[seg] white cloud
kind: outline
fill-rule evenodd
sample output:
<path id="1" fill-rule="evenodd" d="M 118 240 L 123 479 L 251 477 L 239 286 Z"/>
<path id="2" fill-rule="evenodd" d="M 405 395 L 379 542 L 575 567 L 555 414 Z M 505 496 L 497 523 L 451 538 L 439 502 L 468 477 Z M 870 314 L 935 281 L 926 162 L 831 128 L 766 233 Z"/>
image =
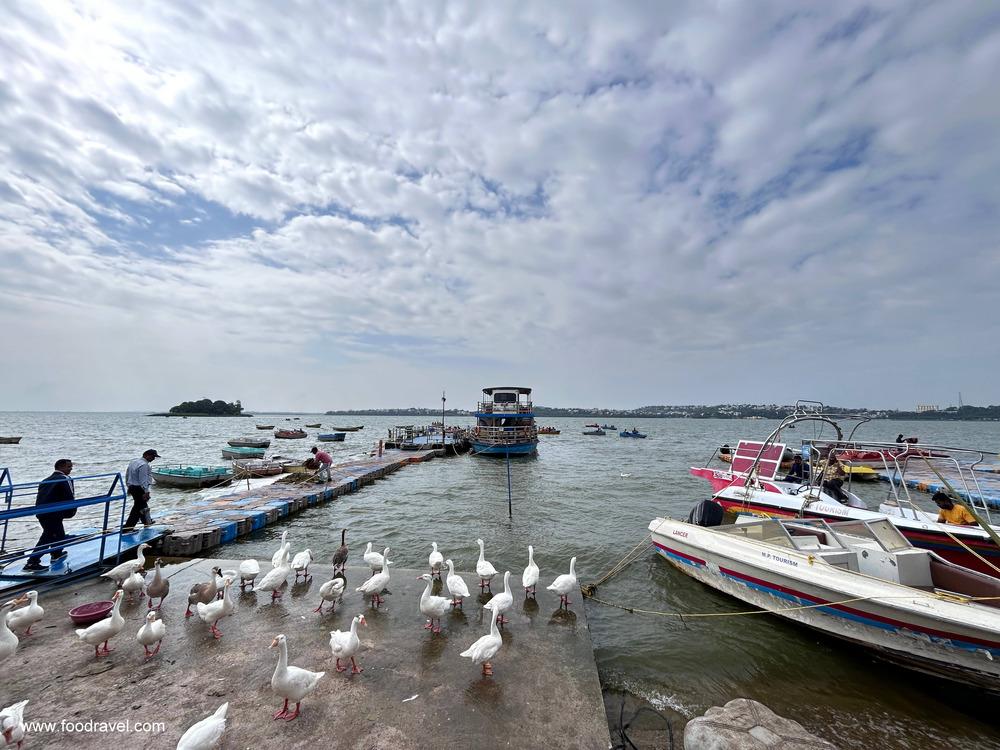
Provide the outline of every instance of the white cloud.
<path id="1" fill-rule="evenodd" d="M 499 6 L 413 2 L 365 5 L 55 3 L 13 5 L 0 37 L 5 52 L 0 87 L 0 258 L 0 317 L 11 358 L 0 373 L 1 408 L 147 408 L 209 393 L 257 407 L 317 408 L 427 403 L 442 385 L 471 404 L 485 381 L 512 380 L 536 386 L 539 403 L 634 405 L 655 402 L 789 400 L 798 396 L 874 406 L 945 400 L 959 388 L 981 402 L 995 401 L 996 352 L 980 343 L 996 338 L 998 109 L 994 85 L 1000 63 L 1000 33 L 989 5 L 836 4 L 803 12 L 798 4 Z M 919 378 L 886 377 L 902 362 L 926 360 Z M 929 356 L 940 348 L 977 351 L 976 361 Z"/>

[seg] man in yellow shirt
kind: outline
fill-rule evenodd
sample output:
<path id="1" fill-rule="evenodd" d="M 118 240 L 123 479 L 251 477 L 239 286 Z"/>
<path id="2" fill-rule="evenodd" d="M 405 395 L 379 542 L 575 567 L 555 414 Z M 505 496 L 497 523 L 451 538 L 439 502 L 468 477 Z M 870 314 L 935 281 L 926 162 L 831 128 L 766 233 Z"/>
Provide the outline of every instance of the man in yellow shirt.
<path id="1" fill-rule="evenodd" d="M 934 494 L 932 499 L 940 510 L 937 522 L 958 525 L 978 525 L 978 523 L 969 511 L 962 505 L 955 504 L 949 496 L 943 492 L 938 491 Z"/>

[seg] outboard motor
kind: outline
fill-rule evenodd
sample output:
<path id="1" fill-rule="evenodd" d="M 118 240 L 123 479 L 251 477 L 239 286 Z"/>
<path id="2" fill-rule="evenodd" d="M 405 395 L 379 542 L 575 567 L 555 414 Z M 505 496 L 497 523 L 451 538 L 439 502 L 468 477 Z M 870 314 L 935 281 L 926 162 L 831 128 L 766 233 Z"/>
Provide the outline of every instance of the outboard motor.
<path id="1" fill-rule="evenodd" d="M 702 500 L 692 508 L 687 519 L 688 523 L 705 527 L 712 527 L 721 525 L 724 517 L 724 510 L 721 505 L 712 500 Z"/>

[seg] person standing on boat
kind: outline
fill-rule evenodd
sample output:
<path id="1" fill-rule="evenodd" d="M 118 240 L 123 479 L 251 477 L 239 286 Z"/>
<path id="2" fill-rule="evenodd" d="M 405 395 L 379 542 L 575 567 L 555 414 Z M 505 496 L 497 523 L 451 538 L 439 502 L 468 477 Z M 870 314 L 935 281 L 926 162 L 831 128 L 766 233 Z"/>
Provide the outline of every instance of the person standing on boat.
<path id="1" fill-rule="evenodd" d="M 75 497 L 75 490 L 73 482 L 69 476 L 73 467 L 72 460 L 63 458 L 55 462 L 53 473 L 38 485 L 35 507 L 73 501 Z M 76 513 L 76 508 L 52 513 L 43 513 L 36 516 L 43 530 L 36 545 L 36 550 L 65 540 L 67 536 L 63 524 L 64 519 L 73 517 Z M 41 558 L 43 551 L 30 556 L 22 570 L 35 571 L 45 570 L 47 566 L 42 565 Z M 52 563 L 68 554 L 61 547 L 54 547 L 48 550 Z"/>
<path id="2" fill-rule="evenodd" d="M 954 503 L 952 499 L 944 492 L 938 491 L 931 498 L 939 508 L 938 523 L 973 526 L 979 524 L 966 507 L 962 505 Z"/>
<path id="3" fill-rule="evenodd" d="M 332 457 L 327 453 L 318 449 L 315 445 L 311 451 L 319 465 L 318 476 L 322 481 L 327 482 L 331 481 L 331 475 Z"/>
<path id="4" fill-rule="evenodd" d="M 152 483 L 151 462 L 160 456 L 156 450 L 150 449 L 144 452 L 141 457 L 130 462 L 127 468 L 125 479 L 127 490 L 133 501 L 132 507 L 122 531 L 132 531 L 140 520 L 147 527 L 152 525 L 152 519 L 148 507 L 150 496 L 150 487 Z"/>

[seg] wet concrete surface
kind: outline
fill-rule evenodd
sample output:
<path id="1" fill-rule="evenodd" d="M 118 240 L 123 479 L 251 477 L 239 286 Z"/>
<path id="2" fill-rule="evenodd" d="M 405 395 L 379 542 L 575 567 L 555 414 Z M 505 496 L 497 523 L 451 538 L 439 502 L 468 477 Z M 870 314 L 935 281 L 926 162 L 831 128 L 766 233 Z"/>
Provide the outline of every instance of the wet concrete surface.
<path id="1" fill-rule="evenodd" d="M 351 749 L 455 747 L 498 748 L 607 748 L 611 743 L 581 595 L 575 595 L 569 612 L 558 609 L 558 597 L 539 586 L 537 600 L 525 600 L 519 586 L 514 589 L 514 604 L 503 632 L 503 646 L 493 661 L 494 677 L 483 677 L 479 666 L 458 655 L 489 630 L 489 611 L 482 608 L 490 594 L 480 596 L 475 573 L 462 574 L 474 595 L 443 619 L 440 635 L 426 630 L 418 601 L 425 584 L 416 577 L 425 571 L 393 569 L 384 604 L 376 610 L 354 590 L 368 575 L 368 568 L 348 568 L 348 589 L 334 613 L 316 614 L 320 586 L 332 573 L 329 565 L 311 565 L 312 581 L 286 586 L 283 598 L 272 604 L 269 594 L 234 591 L 235 613 L 218 624 L 224 636 L 216 641 L 199 617 L 183 617 L 189 586 L 207 579 L 213 565 L 236 570 L 239 561 L 197 559 L 164 567 L 172 586 L 161 612 L 167 631 L 159 654 L 146 662 L 135 636 L 148 610 L 144 599 L 122 607 L 127 625 L 111 642 L 112 654 L 95 660 L 93 648 L 79 641 L 66 611 L 82 603 L 110 598 L 114 585 L 102 579 L 43 594 L 39 600 L 47 614 L 13 656 L 0 665 L 0 707 L 28 698 L 25 721 L 57 722 L 56 728 L 32 730 L 25 747 L 124 748 L 173 748 L 184 730 L 228 700 L 229 719 L 221 748 L 320 746 Z M 271 719 L 282 702 L 269 687 L 278 652 L 267 648 L 279 632 L 288 636 L 289 664 L 326 673 L 314 692 L 303 700 L 301 716 L 290 723 Z M 329 630 L 348 630 L 354 614 L 364 613 L 369 626 L 359 628 L 361 674 L 337 673 L 329 647 Z M 94 726 L 69 733 L 58 725 L 62 722 L 130 722 L 129 731 L 104 732 Z M 163 722 L 163 731 L 149 732 L 139 722 Z M 265 573 L 271 562 L 259 561 Z"/>

